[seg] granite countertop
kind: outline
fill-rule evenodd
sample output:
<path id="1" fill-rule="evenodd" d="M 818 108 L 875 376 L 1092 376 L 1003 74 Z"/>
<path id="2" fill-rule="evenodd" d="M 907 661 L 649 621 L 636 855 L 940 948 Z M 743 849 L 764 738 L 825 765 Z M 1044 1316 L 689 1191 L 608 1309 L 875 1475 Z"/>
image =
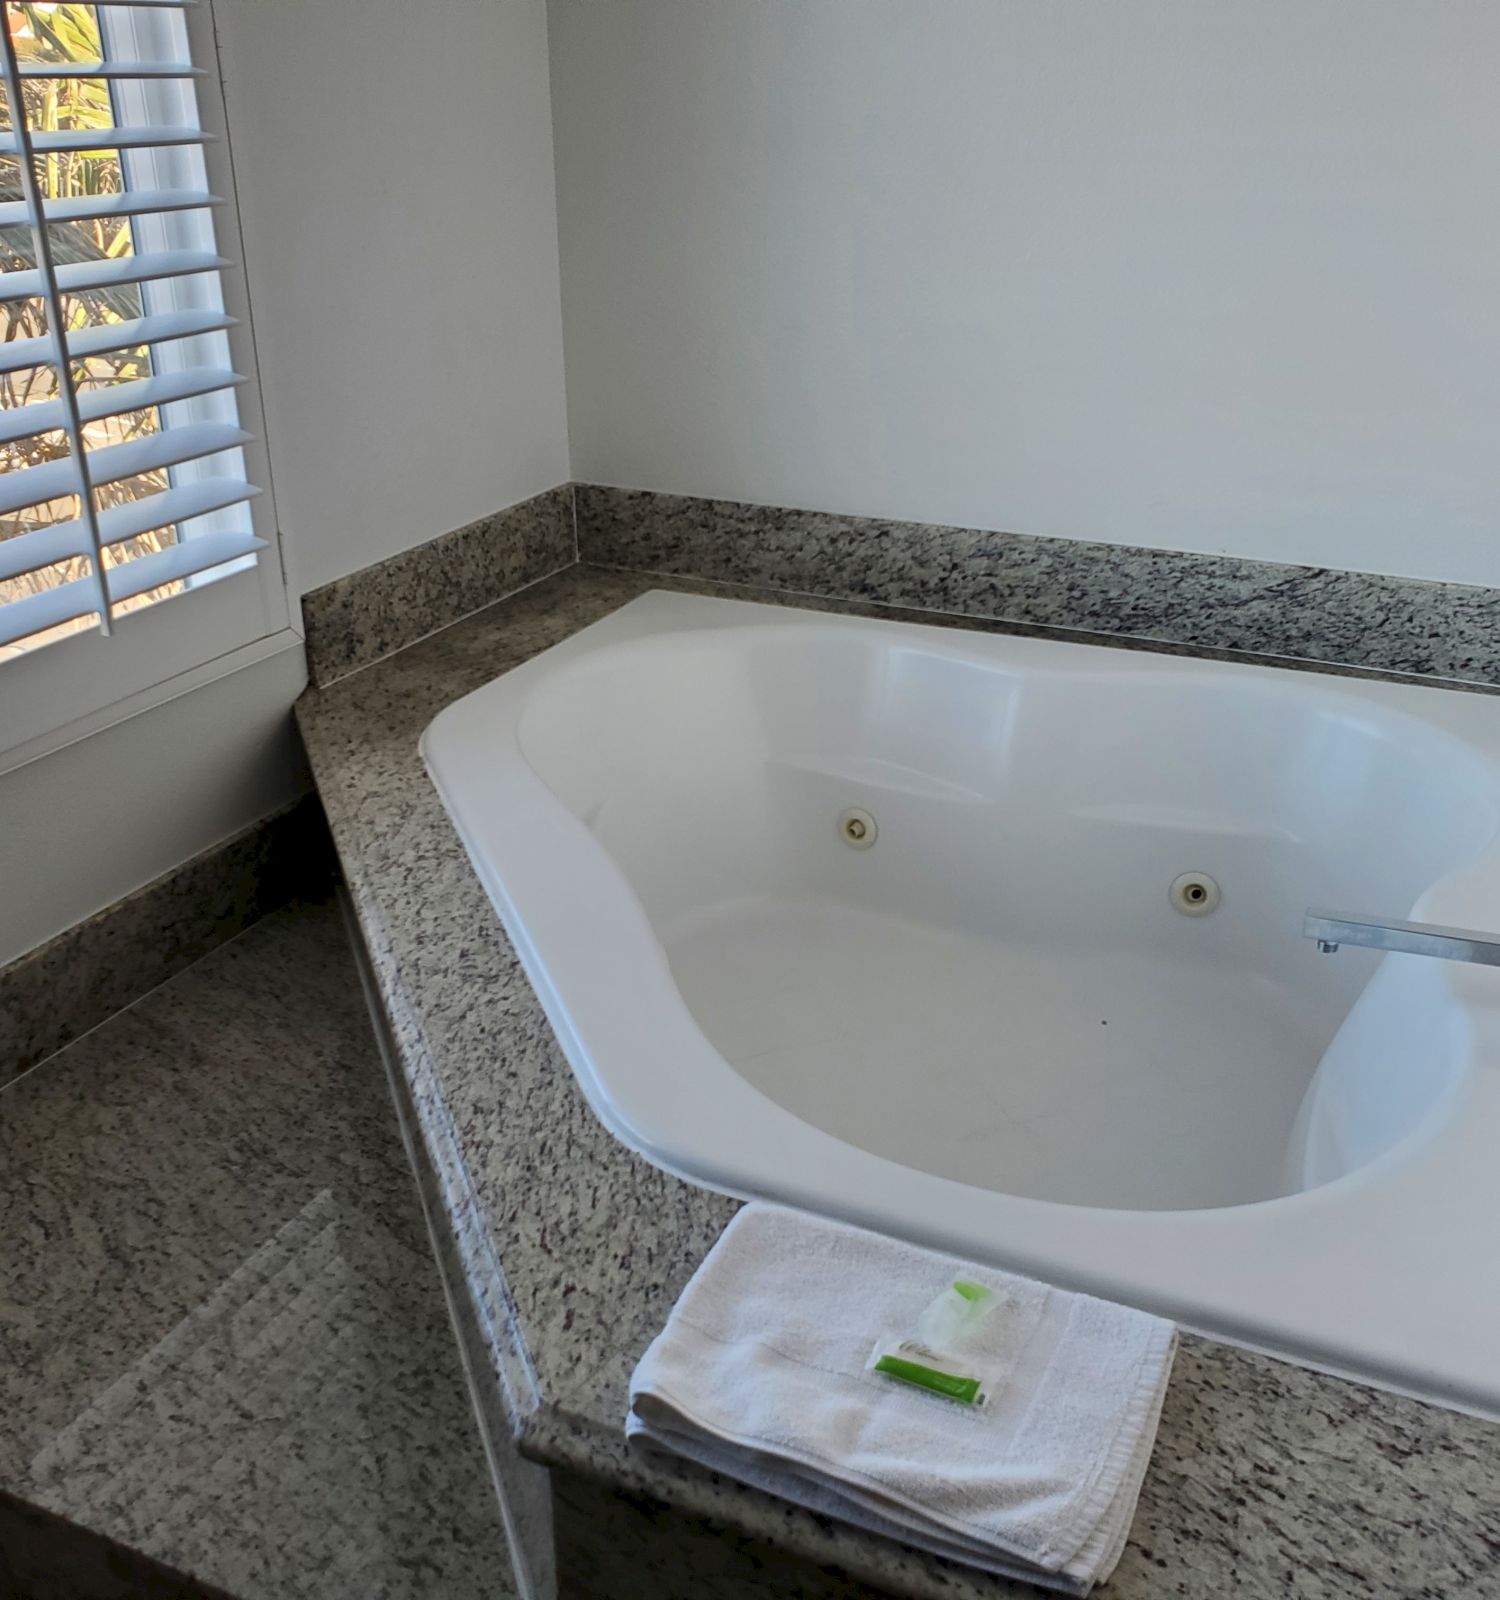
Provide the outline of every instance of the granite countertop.
<path id="1" fill-rule="evenodd" d="M 418 1201 L 343 925 L 331 902 L 300 902 L 275 912 L 0 1092 L 0 1507 L 12 1525 L 11 1574 L 0 1551 L 0 1593 L 57 1595 L 232 1595 L 235 1600 L 491 1600 L 506 1592 L 507 1549 Z"/>
<path id="2" fill-rule="evenodd" d="M 673 588 L 842 610 L 858 607 L 577 565 L 304 699 L 297 713 L 422 1131 L 464 1260 L 469 1292 L 492 1330 L 495 1378 L 524 1456 L 638 1490 L 901 1594 L 954 1599 L 1035 1592 L 904 1550 L 686 1466 L 649 1462 L 624 1448 L 627 1377 L 736 1203 L 658 1171 L 614 1140 L 590 1112 L 417 753 L 420 731 L 447 704 L 651 588 Z M 1183 1340 L 1130 1544 L 1107 1592 L 1122 1599 L 1227 1593 L 1274 1596 L 1500 1595 L 1500 1429 L 1489 1423 L 1188 1335 Z"/>

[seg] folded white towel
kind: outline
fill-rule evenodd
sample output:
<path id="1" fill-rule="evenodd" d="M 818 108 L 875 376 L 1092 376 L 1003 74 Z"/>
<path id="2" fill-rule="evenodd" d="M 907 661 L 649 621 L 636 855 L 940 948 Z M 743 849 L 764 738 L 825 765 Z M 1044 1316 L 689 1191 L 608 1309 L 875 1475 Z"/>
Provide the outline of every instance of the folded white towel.
<path id="1" fill-rule="evenodd" d="M 741 1210 L 696 1273 L 633 1375 L 627 1433 L 796 1503 L 978 1568 L 1080 1594 L 1110 1575 L 1123 1550 L 1153 1444 L 1175 1345 L 1174 1325 L 1127 1308 L 991 1270 L 811 1215 L 755 1202 Z M 877 1338 L 909 1338 L 923 1309 L 958 1277 L 979 1283 L 997 1295 L 996 1307 L 967 1339 L 961 1352 L 994 1378 L 994 1397 L 984 1409 L 971 1409 L 865 1370 Z"/>

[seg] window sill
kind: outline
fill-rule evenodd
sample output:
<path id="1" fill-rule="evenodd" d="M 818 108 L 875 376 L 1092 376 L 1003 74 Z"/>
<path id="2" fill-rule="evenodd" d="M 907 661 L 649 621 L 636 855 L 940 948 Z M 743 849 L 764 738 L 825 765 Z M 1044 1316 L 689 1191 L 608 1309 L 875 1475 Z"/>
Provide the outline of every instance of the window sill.
<path id="1" fill-rule="evenodd" d="M 302 650 L 304 642 L 300 633 L 289 627 L 242 646 L 67 723 L 0 751 L 0 776 L 17 769 L 225 677 L 291 650 Z"/>

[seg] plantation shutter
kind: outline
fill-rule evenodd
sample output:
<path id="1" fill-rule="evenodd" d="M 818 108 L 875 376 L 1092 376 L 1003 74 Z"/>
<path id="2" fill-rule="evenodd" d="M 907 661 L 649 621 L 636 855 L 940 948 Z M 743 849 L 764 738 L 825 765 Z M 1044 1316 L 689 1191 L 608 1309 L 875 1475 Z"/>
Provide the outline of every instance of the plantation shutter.
<path id="1" fill-rule="evenodd" d="M 42 332 L 19 338 L 13 313 L 0 346 L 0 381 L 18 373 L 47 397 L 0 410 L 0 449 L 9 448 L 0 482 L 0 647 L 90 619 L 106 635 L 122 605 L 186 592 L 215 569 L 238 571 L 266 545 L 254 532 L 248 503 L 259 491 L 246 480 L 241 449 L 252 437 L 240 427 L 233 391 L 245 380 L 231 368 L 219 274 L 232 265 L 213 248 L 212 209 L 222 202 L 207 189 L 201 148 L 212 136 L 200 128 L 185 27 L 151 26 L 195 0 L 98 0 L 100 59 L 66 60 L 55 36 L 56 12 L 89 13 L 90 6 L 32 7 L 0 0 L 8 25 L 0 33 L 10 128 L 0 132 L 0 154 L 14 157 L 20 197 L 0 201 L 0 226 L 29 237 L 30 249 L 8 246 L 0 293 L 7 307 L 30 301 Z M 116 191 L 59 195 L 56 172 L 92 153 L 113 151 Z M 100 118 L 86 126 L 38 126 L 68 84 L 90 79 Z M 142 185 L 141 173 L 177 175 L 169 187 Z M 42 44 L 26 34 L 28 16 L 49 35 Z M 108 235 L 110 254 L 90 256 L 91 243 Z M 160 50 L 164 40 L 173 53 L 150 57 L 141 42 Z"/>

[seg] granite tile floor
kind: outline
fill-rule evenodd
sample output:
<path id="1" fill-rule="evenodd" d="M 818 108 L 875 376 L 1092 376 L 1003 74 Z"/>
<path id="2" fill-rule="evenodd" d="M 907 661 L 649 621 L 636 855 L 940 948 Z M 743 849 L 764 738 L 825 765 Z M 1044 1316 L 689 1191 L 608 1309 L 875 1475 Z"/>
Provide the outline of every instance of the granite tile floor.
<path id="1" fill-rule="evenodd" d="M 413 1183 L 345 935 L 333 903 L 293 902 L 0 1092 L 0 1491 L 239 1600 L 507 1597 L 513 1593 L 503 1532 Z M 49 1593 L 34 1550 L 0 1551 L 0 1591 L 31 1593 Z"/>

